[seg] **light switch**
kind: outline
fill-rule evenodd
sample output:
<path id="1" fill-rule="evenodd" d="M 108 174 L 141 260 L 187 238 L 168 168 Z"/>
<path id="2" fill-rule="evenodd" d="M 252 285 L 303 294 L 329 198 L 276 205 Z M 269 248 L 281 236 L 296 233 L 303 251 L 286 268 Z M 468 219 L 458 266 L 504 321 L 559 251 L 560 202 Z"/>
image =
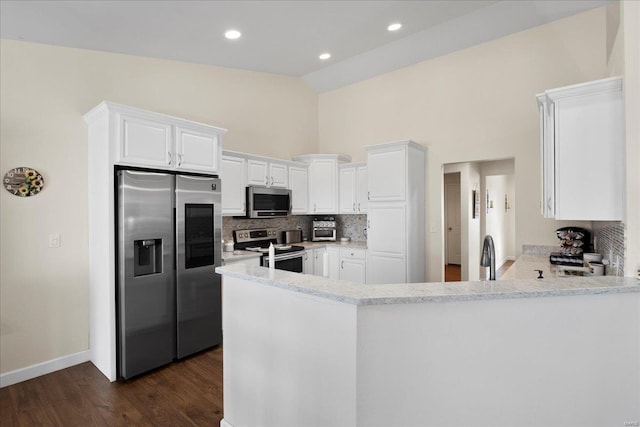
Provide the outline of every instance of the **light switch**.
<path id="1" fill-rule="evenodd" d="M 57 248 L 61 246 L 61 235 L 59 234 L 50 234 L 49 237 L 49 247 L 52 248 Z"/>

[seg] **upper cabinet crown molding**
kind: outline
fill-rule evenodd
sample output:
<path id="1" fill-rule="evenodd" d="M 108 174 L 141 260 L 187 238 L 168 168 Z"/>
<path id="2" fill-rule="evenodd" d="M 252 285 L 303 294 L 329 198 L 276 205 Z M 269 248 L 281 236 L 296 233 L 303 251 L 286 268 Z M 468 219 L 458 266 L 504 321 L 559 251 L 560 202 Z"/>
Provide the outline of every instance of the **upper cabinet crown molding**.
<path id="1" fill-rule="evenodd" d="M 315 160 L 335 160 L 338 164 L 343 163 L 347 163 L 351 162 L 352 158 L 351 156 L 342 154 L 304 154 L 306 155 L 301 155 L 293 157 L 293 161 L 298 162 L 310 163 Z"/>
<path id="2" fill-rule="evenodd" d="M 218 174 L 220 165 L 222 135 L 226 133 L 226 129 L 124 105 L 104 101 L 83 116 L 92 129 L 89 133 L 102 132 L 109 147 L 110 156 L 109 161 L 115 164 L 152 167 L 158 169 L 175 170 Z M 104 126 L 100 126 L 100 120 L 104 120 Z M 101 142 L 104 138 L 98 138 Z"/>
<path id="3" fill-rule="evenodd" d="M 600 93 L 613 92 L 620 92 L 622 89 L 622 79 L 619 77 L 611 77 L 609 78 L 593 81 L 547 90 L 542 94 L 536 96 L 542 96 L 552 102 L 568 98 L 573 98 L 581 96 L 587 96 Z"/>

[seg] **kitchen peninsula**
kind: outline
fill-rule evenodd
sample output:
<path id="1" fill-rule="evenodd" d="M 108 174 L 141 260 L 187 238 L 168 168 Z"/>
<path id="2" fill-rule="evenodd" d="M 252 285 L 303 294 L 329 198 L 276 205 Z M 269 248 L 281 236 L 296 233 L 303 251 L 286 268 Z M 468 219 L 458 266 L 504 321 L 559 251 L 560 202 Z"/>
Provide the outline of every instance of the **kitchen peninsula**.
<path id="1" fill-rule="evenodd" d="M 425 283 L 366 285 L 244 265 L 217 268 L 223 279 L 224 383 L 225 402 L 223 426 L 335 426 L 566 425 L 619 425 L 640 420 L 640 285 L 636 279 L 614 277 L 529 279 L 485 282 Z"/>

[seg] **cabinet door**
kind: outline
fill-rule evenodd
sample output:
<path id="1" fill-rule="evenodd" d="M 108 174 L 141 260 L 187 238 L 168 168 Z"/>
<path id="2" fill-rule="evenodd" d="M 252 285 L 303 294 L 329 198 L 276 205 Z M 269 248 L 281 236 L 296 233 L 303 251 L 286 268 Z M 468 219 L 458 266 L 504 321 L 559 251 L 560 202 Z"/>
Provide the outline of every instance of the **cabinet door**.
<path id="1" fill-rule="evenodd" d="M 387 147 L 368 151 L 368 183 L 369 201 L 405 201 L 407 168 L 406 167 L 406 147 Z"/>
<path id="2" fill-rule="evenodd" d="M 325 250 L 328 254 L 328 260 L 329 278 L 333 280 L 340 280 L 340 253 L 339 248 L 330 246 Z"/>
<path id="3" fill-rule="evenodd" d="M 624 131 L 624 108 L 621 91 L 616 94 L 608 93 L 594 94 L 589 96 L 563 99 L 556 104 L 554 113 L 555 125 L 555 218 L 559 220 L 594 220 L 607 221 L 622 220 L 625 214 L 623 201 L 625 160 Z"/>
<path id="4" fill-rule="evenodd" d="M 368 204 L 368 170 L 366 166 L 361 166 L 357 168 L 357 194 L 356 192 L 357 212 L 359 213 L 366 213 Z"/>
<path id="5" fill-rule="evenodd" d="M 365 265 L 366 267 L 365 261 L 361 260 L 349 259 L 342 258 L 340 261 L 340 269 L 339 273 L 340 280 L 346 280 L 361 283 L 366 283 L 365 276 L 366 278 Z"/>
<path id="6" fill-rule="evenodd" d="M 269 163 L 269 181 L 268 185 L 272 187 L 283 188 L 288 188 L 288 175 L 287 170 L 288 168 L 286 164 L 274 163 Z"/>
<path id="7" fill-rule="evenodd" d="M 540 134 L 540 149 L 542 170 L 541 201 L 541 213 L 546 218 L 553 218 L 555 215 L 555 170 L 554 161 L 555 157 L 554 142 L 554 133 L 553 118 L 551 111 L 553 106 L 547 102 L 546 95 L 537 95 L 539 112 Z"/>
<path id="8" fill-rule="evenodd" d="M 118 134 L 119 144 L 119 150 L 118 163 L 134 165 L 155 167 L 165 169 L 172 166 L 173 162 L 173 148 L 172 129 L 171 125 L 162 123 L 125 114 L 120 114 L 118 119 L 119 129 Z"/>
<path id="9" fill-rule="evenodd" d="M 323 276 L 324 266 L 324 255 L 327 249 L 323 248 L 317 248 L 315 249 L 314 250 L 314 256 L 313 260 L 314 264 L 314 275 L 319 276 Z"/>
<path id="10" fill-rule="evenodd" d="M 289 166 L 289 184 L 292 194 L 292 214 L 306 214 L 308 209 L 308 171 L 307 167 Z"/>
<path id="11" fill-rule="evenodd" d="M 386 204 L 370 203 L 368 207 L 368 214 L 367 223 L 368 229 L 367 244 L 368 252 L 372 252 L 397 257 L 404 257 L 406 254 L 406 218 L 405 205 L 400 203 L 392 204 Z"/>
<path id="12" fill-rule="evenodd" d="M 340 213 L 356 213 L 357 211 L 356 193 L 357 189 L 356 176 L 356 168 L 352 167 L 341 167 L 339 170 L 339 201 Z"/>
<path id="13" fill-rule="evenodd" d="M 303 263 L 303 273 L 306 274 L 314 274 L 314 252 L 316 252 L 312 249 L 307 249 L 304 254 Z"/>
<path id="14" fill-rule="evenodd" d="M 366 276 L 367 280 L 366 281 L 367 284 L 385 284 L 406 283 L 407 279 L 406 272 L 406 259 L 403 257 L 393 257 L 377 254 L 367 250 L 367 260 L 366 267 L 367 271 Z"/>
<path id="15" fill-rule="evenodd" d="M 337 164 L 335 160 L 323 159 L 319 159 L 312 162 L 310 168 L 310 184 L 309 188 L 310 206 L 309 213 L 336 213 L 338 208 L 337 197 L 338 188 L 337 185 Z"/>
<path id="16" fill-rule="evenodd" d="M 268 162 L 253 159 L 249 159 L 247 162 L 247 185 L 254 185 L 267 186 L 269 180 Z"/>
<path id="17" fill-rule="evenodd" d="M 204 172 L 213 174 L 218 173 L 219 169 L 220 146 L 219 135 L 211 132 L 207 132 L 180 127 L 176 127 L 176 158 L 174 164 L 176 169 L 199 172 Z"/>
<path id="18" fill-rule="evenodd" d="M 246 172 L 245 168 L 246 162 L 244 158 L 223 155 L 221 163 L 222 206 L 222 213 L 224 216 L 239 215 L 246 215 L 246 192 L 245 187 Z"/>

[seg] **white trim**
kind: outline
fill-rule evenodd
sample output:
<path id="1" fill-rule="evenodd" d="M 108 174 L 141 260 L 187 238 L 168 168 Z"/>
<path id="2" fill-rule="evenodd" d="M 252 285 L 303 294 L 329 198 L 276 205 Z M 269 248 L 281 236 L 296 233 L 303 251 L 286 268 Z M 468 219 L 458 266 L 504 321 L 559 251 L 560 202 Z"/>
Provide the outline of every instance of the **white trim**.
<path id="1" fill-rule="evenodd" d="M 90 351 L 86 350 L 78 353 L 68 355 L 22 368 L 12 371 L 0 374 L 0 388 L 6 387 L 11 385 L 31 379 L 86 362 L 90 360 Z"/>
<path id="2" fill-rule="evenodd" d="M 233 427 L 232 424 L 231 424 L 223 418 L 220 423 L 220 427 Z"/>

